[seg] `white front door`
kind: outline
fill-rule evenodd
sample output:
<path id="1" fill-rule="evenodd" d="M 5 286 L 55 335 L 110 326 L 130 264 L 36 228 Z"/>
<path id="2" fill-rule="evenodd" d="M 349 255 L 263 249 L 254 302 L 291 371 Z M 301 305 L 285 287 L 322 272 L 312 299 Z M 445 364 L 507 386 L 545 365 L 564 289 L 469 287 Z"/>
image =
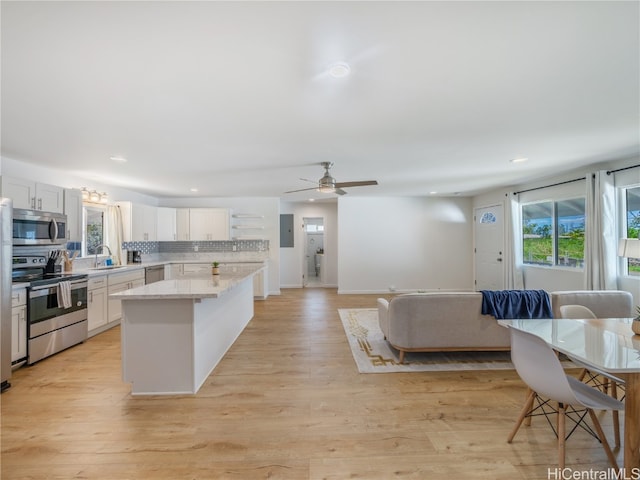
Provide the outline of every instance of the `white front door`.
<path id="1" fill-rule="evenodd" d="M 475 290 L 504 290 L 504 264 L 503 260 L 504 246 L 504 217 L 502 204 L 475 209 L 474 216 L 475 244 Z"/>

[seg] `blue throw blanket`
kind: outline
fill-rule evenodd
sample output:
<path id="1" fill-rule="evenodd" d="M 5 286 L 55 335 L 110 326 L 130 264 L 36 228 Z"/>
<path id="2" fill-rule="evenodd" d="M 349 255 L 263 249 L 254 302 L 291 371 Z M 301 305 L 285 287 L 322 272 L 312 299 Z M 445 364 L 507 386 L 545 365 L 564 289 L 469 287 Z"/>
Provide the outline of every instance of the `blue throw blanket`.
<path id="1" fill-rule="evenodd" d="M 482 290 L 483 297 L 482 306 L 482 314 L 487 315 L 491 315 L 498 319 L 532 319 L 553 318 L 549 296 L 545 290 L 502 290 L 498 291 Z"/>

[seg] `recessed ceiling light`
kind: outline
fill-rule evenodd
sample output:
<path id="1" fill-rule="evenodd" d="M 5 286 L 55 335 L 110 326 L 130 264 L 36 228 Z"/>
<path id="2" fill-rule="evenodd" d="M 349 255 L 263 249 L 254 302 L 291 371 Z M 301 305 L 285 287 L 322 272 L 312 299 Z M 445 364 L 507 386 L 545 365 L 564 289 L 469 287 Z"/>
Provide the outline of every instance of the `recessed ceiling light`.
<path id="1" fill-rule="evenodd" d="M 312 202 L 316 201 L 314 200 L 316 199 L 311 198 L 307 201 Z"/>
<path id="2" fill-rule="evenodd" d="M 438 193 L 437 191 L 430 191 L 429 193 L 432 195 L 434 195 Z"/>
<path id="3" fill-rule="evenodd" d="M 350 67 L 347 63 L 343 62 L 338 62 L 329 66 L 329 73 L 332 77 L 337 78 L 342 78 L 348 76 L 350 73 Z"/>
<path id="4" fill-rule="evenodd" d="M 127 159 L 125 157 L 121 156 L 112 156 L 110 157 L 109 157 L 112 161 L 120 163 L 126 163 L 127 161 Z"/>
<path id="5" fill-rule="evenodd" d="M 510 160 L 511 163 L 522 163 L 527 161 L 529 159 L 525 157 L 517 157 L 515 158 Z"/>
<path id="6" fill-rule="evenodd" d="M 198 188 L 192 187 L 194 188 L 190 188 L 190 191 L 196 193 L 194 192 L 198 192 Z"/>

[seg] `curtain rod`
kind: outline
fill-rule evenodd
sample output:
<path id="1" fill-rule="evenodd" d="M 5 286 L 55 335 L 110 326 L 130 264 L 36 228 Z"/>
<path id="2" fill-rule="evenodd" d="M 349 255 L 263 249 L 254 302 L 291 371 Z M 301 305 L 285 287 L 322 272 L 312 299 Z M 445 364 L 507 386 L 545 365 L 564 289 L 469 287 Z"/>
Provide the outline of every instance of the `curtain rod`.
<path id="1" fill-rule="evenodd" d="M 520 191 L 514 192 L 513 191 L 513 195 L 519 195 L 517 194 L 533 191 L 556 186 L 562 185 L 579 181 L 584 180 L 587 178 L 585 177 L 580 177 L 582 178 L 578 178 L 553 184 L 544 186 L 537 187 Z"/>
<path id="2" fill-rule="evenodd" d="M 630 166 L 621 168 L 620 169 L 610 170 L 605 173 L 608 175 L 612 175 L 610 174 L 614 173 L 631 169 L 640 167 L 640 164 Z"/>

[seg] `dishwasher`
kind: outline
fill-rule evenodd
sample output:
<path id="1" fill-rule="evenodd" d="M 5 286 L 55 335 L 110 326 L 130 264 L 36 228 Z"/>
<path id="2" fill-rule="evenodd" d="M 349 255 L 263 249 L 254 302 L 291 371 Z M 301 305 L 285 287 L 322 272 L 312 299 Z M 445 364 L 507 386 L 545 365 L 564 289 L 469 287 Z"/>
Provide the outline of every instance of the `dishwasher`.
<path id="1" fill-rule="evenodd" d="M 148 284 L 164 280 L 164 265 L 159 265 L 157 266 L 145 267 L 145 284 Z"/>

